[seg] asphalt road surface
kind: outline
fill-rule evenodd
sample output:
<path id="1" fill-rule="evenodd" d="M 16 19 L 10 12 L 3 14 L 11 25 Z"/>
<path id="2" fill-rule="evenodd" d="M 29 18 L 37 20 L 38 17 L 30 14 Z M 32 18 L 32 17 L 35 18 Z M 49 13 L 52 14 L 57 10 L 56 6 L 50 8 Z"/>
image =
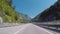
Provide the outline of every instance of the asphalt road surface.
<path id="1" fill-rule="evenodd" d="M 30 24 L 25 24 L 17 26 L 9 27 L 0 28 L 0 34 L 54 34 L 56 33 L 52 33 L 52 32 L 48 30 L 37 26 L 33 24 L 29 23 Z"/>

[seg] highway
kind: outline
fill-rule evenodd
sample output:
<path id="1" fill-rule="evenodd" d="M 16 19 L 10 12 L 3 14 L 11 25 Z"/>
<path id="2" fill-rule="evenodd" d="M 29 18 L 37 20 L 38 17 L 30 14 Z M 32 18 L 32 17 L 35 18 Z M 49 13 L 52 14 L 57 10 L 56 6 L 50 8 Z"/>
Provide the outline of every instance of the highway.
<path id="1" fill-rule="evenodd" d="M 0 34 L 57 34 L 55 33 L 54 33 L 48 30 L 43 28 L 30 23 L 26 24 L 23 24 L 18 26 L 8 27 L 0 28 Z"/>

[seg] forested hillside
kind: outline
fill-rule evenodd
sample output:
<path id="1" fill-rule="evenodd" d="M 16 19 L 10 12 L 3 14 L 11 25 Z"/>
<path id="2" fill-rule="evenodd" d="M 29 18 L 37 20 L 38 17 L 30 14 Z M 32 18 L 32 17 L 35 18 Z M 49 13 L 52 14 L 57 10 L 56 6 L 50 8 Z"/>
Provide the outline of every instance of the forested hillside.
<path id="1" fill-rule="evenodd" d="M 3 18 L 3 22 L 16 23 L 22 23 L 23 22 L 23 18 L 22 15 L 18 14 L 15 10 L 13 6 L 12 8 L 12 0 L 0 0 L 0 14 L 2 14 L 1 18 L 2 17 Z M 26 20 L 26 22 L 27 22 L 27 21 Z"/>

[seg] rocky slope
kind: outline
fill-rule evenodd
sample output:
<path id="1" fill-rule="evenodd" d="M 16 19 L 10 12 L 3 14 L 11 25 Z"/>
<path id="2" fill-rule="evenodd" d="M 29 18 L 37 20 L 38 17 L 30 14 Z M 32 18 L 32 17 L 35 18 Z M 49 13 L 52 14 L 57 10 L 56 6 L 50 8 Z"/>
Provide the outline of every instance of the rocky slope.
<path id="1" fill-rule="evenodd" d="M 55 4 L 45 10 L 40 14 L 33 19 L 32 20 L 32 21 L 39 22 L 45 22 L 57 20 L 60 20 L 60 0 L 58 0 Z"/>
<path id="2" fill-rule="evenodd" d="M 0 0 L 0 15 L 3 19 L 3 22 L 15 23 L 19 22 L 17 23 L 25 22 L 23 20 L 23 16 L 22 15 L 17 13 L 14 8 L 13 6 L 12 8 L 12 0 Z M 28 22 L 27 20 L 26 22 Z"/>

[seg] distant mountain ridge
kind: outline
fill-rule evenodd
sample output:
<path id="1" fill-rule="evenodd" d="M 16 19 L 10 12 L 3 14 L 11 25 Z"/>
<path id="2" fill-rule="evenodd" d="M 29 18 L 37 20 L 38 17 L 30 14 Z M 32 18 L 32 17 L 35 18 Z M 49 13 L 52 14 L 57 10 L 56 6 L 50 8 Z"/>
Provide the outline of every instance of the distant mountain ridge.
<path id="1" fill-rule="evenodd" d="M 36 16 L 36 17 L 32 19 L 32 21 L 37 22 L 45 22 L 57 20 L 60 20 L 60 0 L 58 0 L 56 3 L 44 11 L 40 14 Z"/>
<path id="2" fill-rule="evenodd" d="M 24 23 L 29 22 L 31 21 L 31 18 L 27 15 L 22 13 L 18 13 L 22 18 L 23 22 L 26 22 Z"/>

